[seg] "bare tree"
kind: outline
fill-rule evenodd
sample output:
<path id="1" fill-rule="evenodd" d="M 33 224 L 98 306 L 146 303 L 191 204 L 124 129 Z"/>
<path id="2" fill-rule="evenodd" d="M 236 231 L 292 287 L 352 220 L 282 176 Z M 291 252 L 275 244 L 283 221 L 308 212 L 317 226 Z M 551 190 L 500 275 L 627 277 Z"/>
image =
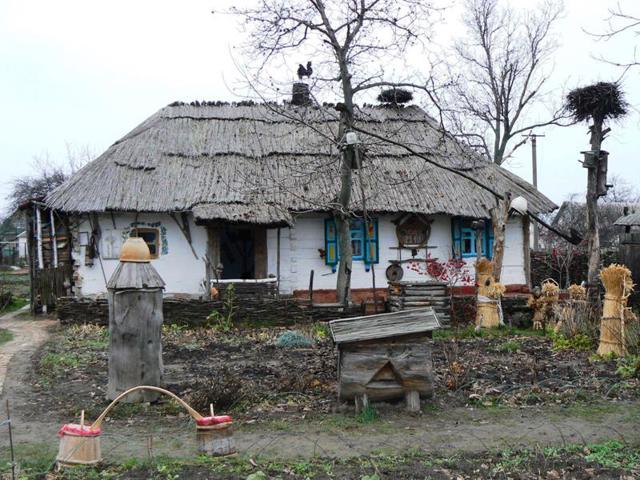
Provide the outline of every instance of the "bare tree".
<path id="1" fill-rule="evenodd" d="M 637 38 L 640 36 L 640 13 L 633 13 L 623 10 L 618 2 L 614 8 L 608 8 L 609 15 L 605 20 L 607 27 L 603 32 L 586 32 L 590 35 L 598 39 L 607 41 L 617 37 L 632 35 Z M 613 60 L 609 59 L 604 56 L 599 57 L 600 60 L 615 66 L 622 67 L 626 70 L 632 67 L 640 66 L 640 53 L 636 42 L 633 46 L 632 56 L 630 60 Z"/>
<path id="2" fill-rule="evenodd" d="M 337 283 L 338 301 L 342 303 L 350 301 L 350 280 L 352 265 L 352 250 L 350 231 L 353 160 L 358 157 L 358 148 L 346 141 L 346 133 L 358 131 L 358 121 L 353 109 L 358 96 L 366 100 L 372 89 L 405 87 L 424 92 L 430 100 L 435 101 L 434 82 L 430 79 L 423 79 L 417 74 L 408 74 L 406 66 L 401 70 L 404 78 L 394 78 L 384 70 L 391 63 L 402 63 L 407 50 L 419 46 L 428 36 L 435 10 L 430 3 L 419 0 L 258 0 L 254 7 L 233 7 L 230 12 L 240 16 L 250 25 L 247 58 L 256 59 L 252 77 L 255 85 L 273 86 L 273 75 L 265 82 L 266 72 L 290 69 L 289 54 L 303 55 L 313 59 L 314 76 L 313 81 L 314 93 L 326 89 L 332 91 L 342 100 L 336 106 L 340 127 L 326 140 L 341 150 L 339 173 L 340 191 L 332 205 L 338 228 L 340 256 Z"/>
<path id="3" fill-rule="evenodd" d="M 597 200 L 607 194 L 607 172 L 608 154 L 601 150 L 602 144 L 612 129 L 605 126 L 605 121 L 620 118 L 627 114 L 628 106 L 624 98 L 624 94 L 617 82 L 599 82 L 594 84 L 572 90 L 566 97 L 566 111 L 570 113 L 576 121 L 584 121 L 591 122 L 589 129 L 591 150 L 585 153 L 585 159 L 583 166 L 588 169 L 586 200 L 586 230 L 588 237 L 588 293 L 591 306 L 599 305 L 598 272 L 601 266 L 600 253 L 599 218 Z"/>
<path id="4" fill-rule="evenodd" d="M 23 204 L 31 200 L 40 200 L 64 182 L 70 176 L 91 160 L 92 154 L 88 147 L 77 149 L 67 143 L 66 163 L 61 164 L 53 162 L 47 153 L 33 157 L 31 168 L 34 174 L 15 178 L 11 182 L 10 194 L 6 197 L 9 202 L 8 213 L 13 214 Z"/>
<path id="5" fill-rule="evenodd" d="M 540 127 L 556 124 L 563 118 L 561 110 L 557 110 L 544 119 L 532 122 L 528 117 L 532 106 L 546 97 L 545 87 L 549 78 L 548 62 L 556 47 L 552 32 L 561 12 L 558 2 L 547 1 L 534 11 L 525 13 L 508 7 L 500 7 L 497 0 L 465 0 L 463 19 L 467 34 L 455 46 L 455 81 L 449 97 L 448 116 L 453 131 L 466 143 L 480 151 L 496 164 L 501 165 L 515 150 L 527 141 L 519 139 L 521 134 Z M 508 150 L 515 137 L 520 140 Z"/>
<path id="6" fill-rule="evenodd" d="M 549 76 L 548 63 L 556 47 L 553 34 L 553 28 L 560 15 L 562 7 L 558 2 L 547 1 L 534 11 L 525 12 L 500 5 L 498 0 L 465 0 L 463 19 L 467 35 L 455 44 L 453 80 L 447 98 L 446 116 L 449 128 L 459 140 L 482 154 L 497 165 L 502 165 L 518 148 L 526 143 L 527 138 L 522 139 L 522 134 L 543 126 L 560 124 L 564 116 L 560 107 L 541 120 L 531 120 L 531 107 L 541 103 L 547 96 L 545 89 Z M 504 252 L 505 234 L 511 196 L 507 191 L 504 199 L 489 207 L 494 231 L 493 261 L 496 280 L 500 281 Z"/>

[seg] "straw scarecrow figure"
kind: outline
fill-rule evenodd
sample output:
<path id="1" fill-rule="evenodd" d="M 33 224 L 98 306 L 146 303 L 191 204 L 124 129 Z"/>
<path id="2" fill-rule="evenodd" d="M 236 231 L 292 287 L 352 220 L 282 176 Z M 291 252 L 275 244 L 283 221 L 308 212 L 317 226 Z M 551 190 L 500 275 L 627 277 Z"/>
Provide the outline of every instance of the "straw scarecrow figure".
<path id="1" fill-rule="evenodd" d="M 632 279 L 630 270 L 625 265 L 613 264 L 602 269 L 599 276 L 605 288 L 604 303 L 600 331 L 600 341 L 597 353 L 601 355 L 615 354 L 621 356 L 626 355 L 625 325 L 637 319 L 627 305 L 627 301 L 633 290 L 634 285 Z"/>
<path id="2" fill-rule="evenodd" d="M 493 273 L 493 263 L 485 258 L 481 258 L 476 264 L 478 289 L 477 304 L 476 325 L 476 329 L 483 328 L 494 328 L 503 325 L 502 313 L 499 307 L 499 301 L 505 291 L 505 286 L 494 280 Z"/>
<path id="3" fill-rule="evenodd" d="M 552 279 L 547 279 L 542 284 L 541 289 L 537 289 L 530 297 L 527 304 L 534 310 L 533 323 L 533 328 L 537 330 L 546 330 L 547 327 L 552 326 L 556 323 L 556 313 L 554 307 L 558 302 L 560 289 L 557 283 Z"/>

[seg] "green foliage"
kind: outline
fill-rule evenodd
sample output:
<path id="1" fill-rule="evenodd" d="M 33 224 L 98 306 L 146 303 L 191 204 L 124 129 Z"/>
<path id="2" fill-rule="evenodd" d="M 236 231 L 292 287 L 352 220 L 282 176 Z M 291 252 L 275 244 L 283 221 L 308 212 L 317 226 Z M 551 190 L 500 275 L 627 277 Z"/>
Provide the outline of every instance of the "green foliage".
<path id="1" fill-rule="evenodd" d="M 323 322 L 315 322 L 312 327 L 312 335 L 314 339 L 322 340 L 326 339 L 329 335 L 329 329 L 327 324 Z"/>
<path id="2" fill-rule="evenodd" d="M 77 367 L 80 363 L 80 359 L 77 354 L 70 352 L 63 352 L 59 353 L 51 352 L 47 352 L 42 358 L 40 362 L 41 365 L 44 369 L 56 372 L 67 367 Z"/>
<path id="3" fill-rule="evenodd" d="M 11 341 L 14 338 L 12 332 L 6 329 L 0 328 L 0 345 L 7 342 Z"/>
<path id="4" fill-rule="evenodd" d="M 497 351 L 505 353 L 513 353 L 520 350 L 522 345 L 518 342 L 514 340 L 508 340 L 499 345 L 496 349 Z"/>
<path id="5" fill-rule="evenodd" d="M 258 471 L 247 476 L 245 480 L 268 480 L 268 476 L 263 472 L 262 471 Z"/>
<path id="6" fill-rule="evenodd" d="M 569 349 L 581 351 L 587 351 L 593 349 L 593 344 L 591 338 L 583 334 L 577 334 L 572 337 L 566 337 L 561 334 L 550 333 L 552 340 L 552 348 L 555 350 L 569 350 Z"/>
<path id="7" fill-rule="evenodd" d="M 236 299 L 235 288 L 233 284 L 229 284 L 224 293 L 221 310 L 215 310 L 206 318 L 206 326 L 220 331 L 226 332 L 230 331 L 233 327 L 236 311 Z"/>
<path id="8" fill-rule="evenodd" d="M 367 404 L 362 410 L 356 417 L 357 421 L 364 424 L 371 423 L 377 421 L 380 417 L 378 413 L 375 409 L 371 404 Z"/>
<path id="9" fill-rule="evenodd" d="M 276 342 L 276 346 L 280 347 L 289 348 L 306 348 L 311 346 L 312 344 L 311 340 L 305 336 L 301 332 L 294 330 L 288 330 L 283 333 L 277 338 Z"/>
<path id="10" fill-rule="evenodd" d="M 636 377 L 640 377 L 640 355 L 632 355 L 628 356 L 622 357 L 617 360 L 617 365 L 616 374 L 624 379 L 628 379 Z"/>
<path id="11" fill-rule="evenodd" d="M 585 460 L 597 463 L 603 467 L 614 468 L 621 468 L 630 469 L 640 467 L 640 451 L 628 447 L 618 440 L 613 440 L 599 444 L 593 444 L 586 447 L 583 450 Z"/>

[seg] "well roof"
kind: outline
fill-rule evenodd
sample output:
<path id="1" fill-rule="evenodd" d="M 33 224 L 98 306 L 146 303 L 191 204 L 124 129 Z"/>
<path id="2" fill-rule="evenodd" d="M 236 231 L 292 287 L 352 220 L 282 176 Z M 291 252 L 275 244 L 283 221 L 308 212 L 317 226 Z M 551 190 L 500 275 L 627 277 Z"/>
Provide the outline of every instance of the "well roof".
<path id="1" fill-rule="evenodd" d="M 338 129 L 338 112 L 330 106 L 306 107 L 289 105 L 207 102 L 186 104 L 176 102 L 160 110 L 111 146 L 100 156 L 75 174 L 46 198 L 49 207 L 68 212 L 141 211 L 150 212 L 192 211 L 199 220 L 218 219 L 247 223 L 290 224 L 292 212 L 330 211 L 339 189 L 339 150 L 333 141 Z M 366 150 L 362 170 L 354 170 L 353 206 L 362 205 L 359 182 L 362 178 L 368 210 L 375 212 L 413 212 L 427 214 L 439 213 L 486 218 L 495 201 L 490 193 L 464 178 L 430 164 L 402 148 L 359 133 Z M 527 197 L 530 210 L 536 213 L 553 211 L 556 206 L 530 184 L 504 169 L 470 154 L 451 138 L 441 134 L 435 121 L 417 106 L 398 108 L 365 106 L 357 109 L 357 125 L 362 129 L 404 144 L 442 164 L 458 169 L 500 192 L 511 191 L 514 195 Z"/>

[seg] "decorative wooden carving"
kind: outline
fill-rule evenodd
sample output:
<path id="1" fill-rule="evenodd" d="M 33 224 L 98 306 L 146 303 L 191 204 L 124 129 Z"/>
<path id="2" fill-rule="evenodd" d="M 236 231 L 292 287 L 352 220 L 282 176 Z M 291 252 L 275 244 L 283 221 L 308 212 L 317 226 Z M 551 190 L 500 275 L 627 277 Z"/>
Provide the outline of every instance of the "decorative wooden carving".
<path id="1" fill-rule="evenodd" d="M 400 247 L 407 248 L 421 248 L 426 246 L 430 237 L 432 220 L 425 219 L 424 217 L 414 214 L 400 220 L 400 221 L 396 227 L 396 233 L 398 241 Z"/>

